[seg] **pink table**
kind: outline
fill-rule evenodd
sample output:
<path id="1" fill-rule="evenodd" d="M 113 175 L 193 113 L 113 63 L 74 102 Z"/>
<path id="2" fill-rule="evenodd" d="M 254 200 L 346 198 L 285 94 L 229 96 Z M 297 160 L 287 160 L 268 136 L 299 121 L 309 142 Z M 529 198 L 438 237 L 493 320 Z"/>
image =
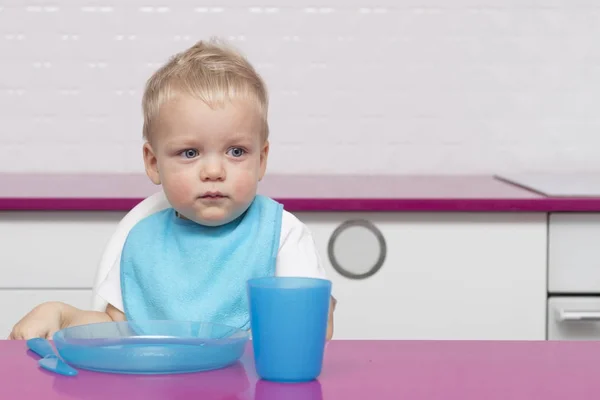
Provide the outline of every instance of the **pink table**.
<path id="1" fill-rule="evenodd" d="M 490 211 L 496 212 L 511 211 L 600 211 L 600 198 L 548 197 L 489 176 L 434 176 L 382 175 L 371 176 L 327 175 L 268 175 L 259 186 L 259 192 L 278 200 L 290 211 L 432 211 L 467 212 Z M 143 199 L 159 190 L 142 174 L 0 174 L 0 210 L 129 210 Z"/>
<path id="2" fill-rule="evenodd" d="M 241 363 L 223 370 L 195 374 L 164 376 L 124 376 L 81 371 L 77 377 L 65 377 L 52 374 L 38 368 L 35 356 L 26 353 L 24 342 L 1 341 L 0 346 L 0 399 L 36 398 L 45 400 L 64 399 L 212 399 L 312 400 L 325 399 L 378 399 L 507 400 L 596 399 L 600 397 L 599 365 L 600 361 L 600 342 L 476 342 L 447 341 L 333 341 L 327 349 L 323 372 L 319 380 L 305 384 L 287 385 L 258 381 L 253 366 L 250 349 L 245 355 Z"/>

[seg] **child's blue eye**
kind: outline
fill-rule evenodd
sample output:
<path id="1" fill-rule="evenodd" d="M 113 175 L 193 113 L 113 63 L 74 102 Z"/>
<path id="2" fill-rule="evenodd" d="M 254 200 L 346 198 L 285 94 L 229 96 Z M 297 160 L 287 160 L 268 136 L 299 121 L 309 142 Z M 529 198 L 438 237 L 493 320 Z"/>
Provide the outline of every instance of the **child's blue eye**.
<path id="1" fill-rule="evenodd" d="M 198 155 L 198 151 L 194 149 L 186 149 L 188 150 L 184 150 L 181 154 L 186 158 L 193 158 L 197 156 Z"/>
<path id="2" fill-rule="evenodd" d="M 228 154 L 234 157 L 239 157 L 243 156 L 246 152 L 243 148 L 238 147 L 234 147 L 230 149 L 229 149 L 227 153 Z"/>

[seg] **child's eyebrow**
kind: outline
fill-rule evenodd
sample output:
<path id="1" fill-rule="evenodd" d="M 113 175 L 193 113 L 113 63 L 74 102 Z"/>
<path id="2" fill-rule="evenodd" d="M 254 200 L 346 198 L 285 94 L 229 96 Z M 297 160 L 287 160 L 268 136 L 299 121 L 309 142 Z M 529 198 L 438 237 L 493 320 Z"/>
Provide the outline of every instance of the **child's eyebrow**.
<path id="1" fill-rule="evenodd" d="M 193 147 L 198 145 L 197 141 L 192 139 L 186 138 L 182 138 L 180 139 L 173 139 L 166 142 L 165 142 L 164 146 L 168 148 L 192 147 Z"/>
<path id="2" fill-rule="evenodd" d="M 238 133 L 236 133 L 231 135 L 227 137 L 226 142 L 229 143 L 233 143 L 240 142 L 247 143 L 252 142 L 254 138 L 254 134 L 249 132 L 248 133 L 242 132 Z"/>

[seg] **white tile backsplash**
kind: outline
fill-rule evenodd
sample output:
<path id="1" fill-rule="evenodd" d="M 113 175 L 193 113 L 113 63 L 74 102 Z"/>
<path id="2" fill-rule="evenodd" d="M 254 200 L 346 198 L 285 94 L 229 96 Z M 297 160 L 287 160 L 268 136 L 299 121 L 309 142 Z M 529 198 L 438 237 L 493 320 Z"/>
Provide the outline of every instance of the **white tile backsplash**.
<path id="1" fill-rule="evenodd" d="M 269 166 L 271 172 L 329 173 L 378 172 L 417 173 L 500 173 L 525 170 L 567 170 L 600 169 L 599 140 L 600 114 L 596 112 L 600 99 L 600 3 L 590 0 L 419 0 L 293 0 L 264 3 L 246 0 L 207 1 L 203 0 L 30 0 L 0 0 L 0 172 L 143 171 L 141 156 L 141 91 L 146 78 L 173 53 L 212 35 L 222 35 L 241 49 L 267 80 L 271 96 L 272 151 Z"/>

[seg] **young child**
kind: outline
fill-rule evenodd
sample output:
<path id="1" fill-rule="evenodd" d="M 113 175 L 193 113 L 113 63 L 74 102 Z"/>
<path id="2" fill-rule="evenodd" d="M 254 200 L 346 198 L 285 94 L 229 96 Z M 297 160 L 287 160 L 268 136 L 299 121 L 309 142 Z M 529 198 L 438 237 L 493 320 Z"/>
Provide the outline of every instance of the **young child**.
<path id="1" fill-rule="evenodd" d="M 200 42 L 176 55 L 149 78 L 143 95 L 144 135 L 143 156 L 146 173 L 153 183 L 161 186 L 170 206 L 133 221 L 120 257 L 96 293 L 108 303 L 104 312 L 81 310 L 60 302 L 45 303 L 36 307 L 16 324 L 11 334 L 10 339 L 28 339 L 34 337 L 51 337 L 57 330 L 76 325 L 99 322 L 159 319 L 208 321 L 249 329 L 249 309 L 246 296 L 246 281 L 252 277 L 283 276 L 325 277 L 313 239 L 306 226 L 274 200 L 257 194 L 257 185 L 265 173 L 269 151 L 268 96 L 263 80 L 244 57 L 232 49 L 214 41 Z M 335 300 L 331 297 L 327 338 L 332 338 Z M 152 196 L 136 207 L 152 209 L 160 197 Z"/>

